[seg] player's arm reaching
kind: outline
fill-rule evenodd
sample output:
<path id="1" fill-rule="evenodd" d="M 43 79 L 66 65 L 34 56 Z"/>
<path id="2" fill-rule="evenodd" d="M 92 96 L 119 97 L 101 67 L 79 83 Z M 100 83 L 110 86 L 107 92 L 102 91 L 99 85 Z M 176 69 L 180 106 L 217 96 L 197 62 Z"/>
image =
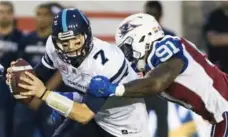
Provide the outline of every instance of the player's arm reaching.
<path id="1" fill-rule="evenodd" d="M 146 75 L 145 78 L 139 79 L 134 80 L 124 84 L 115 85 L 117 84 L 111 84 L 107 78 L 102 76 L 97 76 L 92 79 L 90 84 L 89 91 L 92 94 L 99 97 L 102 96 L 107 96 L 112 95 L 119 96 L 136 97 L 140 97 L 144 96 L 157 94 L 161 92 L 162 92 L 169 87 L 174 80 L 181 72 L 184 66 L 184 62 L 181 59 L 173 57 L 167 61 L 159 65 L 154 69 L 149 71 Z M 102 92 L 97 92 L 99 91 L 104 91 Z"/>
<path id="2" fill-rule="evenodd" d="M 161 64 L 155 68 L 155 69 L 148 72 L 145 78 L 141 79 L 134 80 L 128 83 L 119 86 L 123 86 L 117 90 L 116 91 L 116 95 L 133 97 L 144 96 L 150 95 L 157 94 L 163 91 L 169 87 L 174 80 L 180 73 L 183 67 L 183 61 L 179 59 L 174 57 L 175 58 L 172 58 L 168 61 Z"/>
<path id="3" fill-rule="evenodd" d="M 141 79 L 135 80 L 132 81 L 124 84 L 114 85 L 109 82 L 106 77 L 100 76 L 94 77 L 91 81 L 89 91 L 92 94 L 96 96 L 102 96 L 101 94 L 104 93 L 103 96 L 110 95 L 120 96 L 137 97 L 138 97 L 157 94 L 164 91 L 165 90 L 169 87 L 179 74 L 183 72 L 186 68 L 188 64 L 188 62 L 185 56 L 184 57 L 183 47 L 181 41 L 181 39 L 177 37 L 166 37 L 161 41 L 154 44 L 153 47 L 152 51 L 147 56 L 149 57 L 145 57 L 143 58 L 148 58 L 147 61 L 155 68 L 147 73 L 146 77 Z M 99 91 L 103 91 L 104 92 L 99 92 Z"/>

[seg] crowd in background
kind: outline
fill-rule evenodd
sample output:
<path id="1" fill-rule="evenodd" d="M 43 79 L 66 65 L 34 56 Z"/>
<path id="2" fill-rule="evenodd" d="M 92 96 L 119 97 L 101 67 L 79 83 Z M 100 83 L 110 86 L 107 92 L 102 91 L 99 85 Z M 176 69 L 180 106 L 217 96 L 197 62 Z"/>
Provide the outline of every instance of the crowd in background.
<path id="1" fill-rule="evenodd" d="M 45 47 L 46 41 L 49 36 L 52 32 L 52 21 L 55 14 L 60 11 L 63 7 L 57 3 L 46 3 L 38 5 L 35 10 L 35 14 L 36 30 L 33 31 L 26 34 L 17 29 L 17 21 L 14 15 L 14 8 L 11 2 L 6 1 L 2 1 L 0 4 L 0 62 L 5 68 L 9 67 L 11 61 L 13 61 L 19 58 L 22 58 L 29 62 L 33 67 L 40 62 L 41 58 L 45 52 Z M 48 137 L 52 134 L 54 129 L 56 128 L 50 118 L 50 114 L 53 113 L 51 109 L 45 105 L 42 105 L 37 111 L 33 111 L 23 104 L 14 100 L 11 96 L 10 92 L 7 86 L 4 81 L 1 81 L 0 87 L 1 91 L 0 94 L 1 98 L 0 109 L 0 137 L 23 137 L 44 136 Z"/>
<path id="2" fill-rule="evenodd" d="M 42 56 L 45 52 L 45 44 L 48 37 L 52 32 L 52 20 L 55 14 L 65 7 L 55 2 L 41 4 L 36 7 L 35 14 L 36 30 L 33 31 L 26 34 L 17 29 L 17 22 L 14 13 L 14 7 L 12 3 L 8 1 L 1 1 L 0 4 L 0 63 L 6 68 L 10 67 L 10 62 L 22 57 L 26 60 L 33 66 L 40 62 Z M 26 106 L 18 102 L 13 99 L 7 86 L 4 81 L 1 81 L 0 86 L 0 97 L 1 95 L 0 104 L 0 137 L 50 137 L 60 121 L 55 121 L 49 116 L 52 114 L 52 110 L 44 104 L 36 111 L 31 110 Z M 210 60 L 217 65 L 222 70 L 228 73 L 228 31 L 228 2 L 224 2 L 222 6 L 212 12 L 209 17 L 202 30 L 207 46 L 208 55 Z M 158 137 L 168 137 L 168 126 L 167 122 L 168 108 L 167 102 L 157 97 L 152 98 L 145 98 L 147 103 L 148 110 L 154 110 L 157 115 L 157 121 L 158 125 L 157 132 Z M 153 15 L 160 23 L 163 13 L 163 11 L 161 3 L 157 1 L 147 1 L 144 6 L 144 12 Z M 167 35 L 175 35 L 174 33 L 167 29 L 163 28 Z"/>

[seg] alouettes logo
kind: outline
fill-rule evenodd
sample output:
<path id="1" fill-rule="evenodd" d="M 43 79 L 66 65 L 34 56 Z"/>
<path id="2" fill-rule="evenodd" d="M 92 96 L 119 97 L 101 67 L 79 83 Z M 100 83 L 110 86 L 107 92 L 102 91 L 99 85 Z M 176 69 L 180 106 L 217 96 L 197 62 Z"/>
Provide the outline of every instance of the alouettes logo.
<path id="1" fill-rule="evenodd" d="M 121 36 L 124 37 L 127 33 L 131 31 L 135 28 L 139 26 L 141 26 L 141 24 L 133 24 L 129 23 L 132 21 L 130 21 L 124 24 L 119 28 L 120 30 Z"/>

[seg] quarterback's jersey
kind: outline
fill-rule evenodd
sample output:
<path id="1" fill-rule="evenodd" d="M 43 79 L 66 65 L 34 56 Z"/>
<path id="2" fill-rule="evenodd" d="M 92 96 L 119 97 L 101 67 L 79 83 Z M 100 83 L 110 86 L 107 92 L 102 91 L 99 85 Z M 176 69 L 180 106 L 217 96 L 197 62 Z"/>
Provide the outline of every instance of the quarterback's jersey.
<path id="1" fill-rule="evenodd" d="M 62 61 L 59 57 L 55 50 L 51 37 L 49 37 L 47 41 L 46 48 L 46 53 L 42 60 L 43 65 L 50 69 L 57 69 L 61 72 L 64 83 L 69 86 L 81 92 L 86 93 L 91 78 L 97 75 L 103 75 L 109 78 L 112 83 L 121 83 L 130 81 L 139 77 L 137 75 L 131 67 L 129 62 L 125 58 L 121 50 L 117 46 L 113 46 L 108 43 L 93 37 L 93 46 L 89 54 L 78 68 L 73 67 L 73 66 Z M 105 130 L 110 133 L 116 136 L 121 137 L 129 136 L 134 137 L 149 137 L 147 125 L 148 118 L 146 109 L 143 98 L 135 99 L 113 97 L 108 99 L 102 108 L 95 117 L 96 122 Z"/>
<path id="2" fill-rule="evenodd" d="M 177 77 L 173 83 L 166 91 L 159 94 L 164 98 L 168 100 L 182 105 L 187 108 L 192 110 L 200 115 L 205 119 L 211 122 L 219 122 L 223 120 L 222 114 L 226 111 L 228 111 L 228 75 L 222 72 L 208 60 L 206 56 L 199 51 L 194 44 L 182 38 L 167 35 L 162 39 L 153 43 L 152 50 L 148 57 L 147 62 L 152 70 L 158 65 L 168 60 L 173 57 L 179 58 L 184 62 L 184 66 L 181 72 Z"/>

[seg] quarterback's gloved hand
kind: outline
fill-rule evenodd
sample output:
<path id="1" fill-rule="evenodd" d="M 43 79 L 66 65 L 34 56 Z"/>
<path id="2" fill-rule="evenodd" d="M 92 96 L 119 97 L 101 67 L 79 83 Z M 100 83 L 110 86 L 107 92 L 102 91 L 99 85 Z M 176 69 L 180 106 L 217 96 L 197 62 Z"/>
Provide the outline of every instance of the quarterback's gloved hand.
<path id="1" fill-rule="evenodd" d="M 114 95 L 115 95 L 116 87 L 119 85 L 115 84 L 112 84 L 107 77 L 101 76 L 96 76 L 92 78 L 89 85 L 88 92 L 90 94 L 97 97 L 108 97 Z"/>

